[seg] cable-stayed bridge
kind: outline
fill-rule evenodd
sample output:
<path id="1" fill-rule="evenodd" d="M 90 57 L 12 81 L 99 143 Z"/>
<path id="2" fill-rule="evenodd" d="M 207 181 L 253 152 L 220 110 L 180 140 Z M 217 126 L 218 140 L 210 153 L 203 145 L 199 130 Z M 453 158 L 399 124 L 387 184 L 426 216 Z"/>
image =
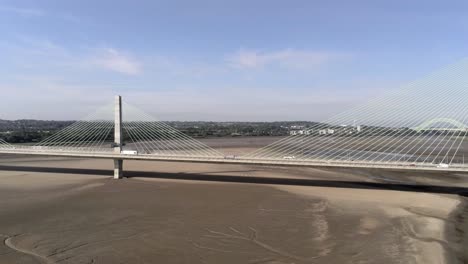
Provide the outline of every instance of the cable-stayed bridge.
<path id="1" fill-rule="evenodd" d="M 465 153 L 468 153 L 468 146 L 465 139 L 468 132 L 466 124 L 468 115 L 468 77 L 466 73 L 468 68 L 467 60 L 434 73 L 423 79 L 415 81 L 403 88 L 375 99 L 310 127 L 302 128 L 289 136 L 272 144 L 242 156 L 234 156 L 226 155 L 160 121 L 131 105 L 122 102 L 121 96 L 117 96 L 113 103 L 102 107 L 92 114 L 36 144 L 32 146 L 22 146 L 12 145 L 0 139 L 0 153 L 71 157 L 114 159 L 115 178 L 122 178 L 123 160 L 141 160 L 267 165 L 290 166 L 368 168 L 434 171 L 452 171 L 467 172 L 468 168 L 465 164 Z"/>

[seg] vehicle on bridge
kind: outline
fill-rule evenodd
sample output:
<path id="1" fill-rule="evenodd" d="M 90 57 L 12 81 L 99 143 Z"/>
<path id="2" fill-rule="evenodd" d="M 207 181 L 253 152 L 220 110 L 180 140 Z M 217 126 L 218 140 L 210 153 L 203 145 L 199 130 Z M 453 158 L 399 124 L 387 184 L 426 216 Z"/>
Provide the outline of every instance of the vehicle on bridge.
<path id="1" fill-rule="evenodd" d="M 441 163 L 436 166 L 439 168 L 449 168 L 449 164 L 443 163 Z"/>
<path id="2" fill-rule="evenodd" d="M 122 149 L 121 154 L 126 155 L 138 155 L 138 151 L 134 150 L 123 150 Z"/>

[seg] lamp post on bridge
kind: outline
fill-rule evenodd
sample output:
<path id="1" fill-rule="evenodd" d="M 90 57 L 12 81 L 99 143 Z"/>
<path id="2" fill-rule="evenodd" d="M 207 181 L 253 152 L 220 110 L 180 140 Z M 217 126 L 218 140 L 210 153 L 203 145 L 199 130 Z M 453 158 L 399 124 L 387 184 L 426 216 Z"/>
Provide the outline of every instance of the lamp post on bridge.
<path id="1" fill-rule="evenodd" d="M 117 95 L 116 97 L 115 95 L 115 105 L 114 112 L 115 116 L 114 123 L 114 153 L 119 155 L 121 154 L 123 142 L 122 137 L 122 100 L 121 96 Z M 123 176 L 123 160 L 121 159 L 114 159 L 114 179 L 121 179 Z"/>

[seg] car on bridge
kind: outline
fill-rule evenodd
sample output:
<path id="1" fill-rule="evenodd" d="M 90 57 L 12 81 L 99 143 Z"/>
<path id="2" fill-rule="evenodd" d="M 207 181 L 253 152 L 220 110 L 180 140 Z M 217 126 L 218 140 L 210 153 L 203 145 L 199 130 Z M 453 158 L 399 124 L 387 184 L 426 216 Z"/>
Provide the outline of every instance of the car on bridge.
<path id="1" fill-rule="evenodd" d="M 138 155 L 138 151 L 134 150 L 123 150 L 122 149 L 121 154 L 126 155 Z"/>

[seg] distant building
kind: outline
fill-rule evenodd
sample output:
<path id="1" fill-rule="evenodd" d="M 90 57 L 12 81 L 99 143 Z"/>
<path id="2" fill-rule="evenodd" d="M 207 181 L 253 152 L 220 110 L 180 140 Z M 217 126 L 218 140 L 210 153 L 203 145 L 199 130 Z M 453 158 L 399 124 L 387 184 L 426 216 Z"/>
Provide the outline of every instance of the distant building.
<path id="1" fill-rule="evenodd" d="M 290 130 L 290 135 L 294 135 L 292 136 L 297 135 L 302 135 L 304 134 L 304 130 Z"/>
<path id="2" fill-rule="evenodd" d="M 293 125 L 289 128 L 292 130 L 301 130 L 305 128 L 305 126 L 299 125 Z"/>
<path id="3" fill-rule="evenodd" d="M 290 130 L 290 135 L 294 136 L 297 135 L 309 135 L 313 132 L 311 130 L 305 129 L 296 129 L 294 130 Z"/>
<path id="4" fill-rule="evenodd" d="M 307 128 L 303 126 L 290 126 L 289 130 L 289 134 L 292 136 L 303 135 L 313 135 L 311 134 L 320 135 L 349 135 L 361 133 L 363 129 L 361 125 L 355 125 L 351 126 L 345 125 L 334 126 L 330 125 L 329 127 L 321 128 L 322 129 Z"/>
<path id="5" fill-rule="evenodd" d="M 335 133 L 335 130 L 334 129 L 326 128 L 327 129 L 322 129 L 318 131 L 318 134 L 321 135 L 330 135 Z"/>

